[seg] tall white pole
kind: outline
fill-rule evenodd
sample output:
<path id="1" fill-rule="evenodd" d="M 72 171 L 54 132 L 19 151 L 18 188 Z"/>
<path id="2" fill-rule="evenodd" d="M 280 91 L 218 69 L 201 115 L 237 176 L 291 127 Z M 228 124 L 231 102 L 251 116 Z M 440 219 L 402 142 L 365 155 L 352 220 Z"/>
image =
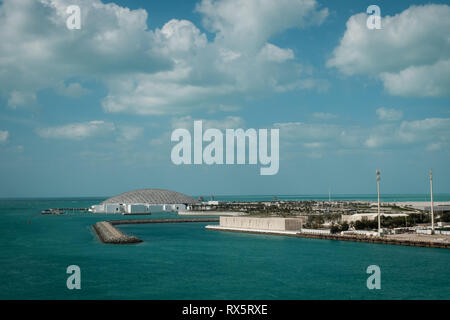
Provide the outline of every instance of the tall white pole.
<path id="1" fill-rule="evenodd" d="M 430 170 L 430 190 L 431 210 L 431 220 L 432 234 L 434 234 L 434 210 L 433 193 L 433 181 L 432 170 Z"/>
<path id="2" fill-rule="evenodd" d="M 378 202 L 378 234 L 381 235 L 381 230 L 380 213 L 380 170 L 377 170 L 376 173 L 377 177 L 376 178 L 377 182 L 377 186 Z"/>

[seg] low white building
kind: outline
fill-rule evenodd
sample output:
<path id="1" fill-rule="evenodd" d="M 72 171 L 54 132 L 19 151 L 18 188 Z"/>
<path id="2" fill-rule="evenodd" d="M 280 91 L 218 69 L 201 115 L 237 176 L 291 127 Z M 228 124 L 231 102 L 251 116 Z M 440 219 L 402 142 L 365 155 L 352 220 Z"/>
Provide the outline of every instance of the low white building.
<path id="1" fill-rule="evenodd" d="M 341 234 L 344 235 L 355 235 L 372 236 L 377 236 L 379 235 L 377 231 L 359 230 L 350 230 L 346 231 L 342 231 Z"/>
<path id="2" fill-rule="evenodd" d="M 328 235 L 331 234 L 331 230 L 329 229 L 306 229 L 302 228 L 300 232 L 306 234 L 324 235 Z"/>
<path id="3" fill-rule="evenodd" d="M 357 213 L 359 214 L 347 215 L 342 215 L 341 217 L 341 221 L 349 223 L 359 221 L 373 221 L 377 219 L 378 215 L 378 213 Z M 390 213 L 381 213 L 380 215 L 384 217 L 393 217 L 391 218 L 398 217 L 407 217 L 408 215 L 409 214 L 399 213 L 394 214 Z"/>
<path id="4" fill-rule="evenodd" d="M 271 217 L 252 217 L 244 216 L 246 217 L 232 216 L 220 216 L 220 227 L 224 228 L 237 229 L 261 230 L 272 231 L 299 231 L 302 227 L 306 220 L 306 218 L 302 217 L 291 218 Z"/>
<path id="5" fill-rule="evenodd" d="M 125 214 L 144 214 L 153 212 L 150 209 L 151 206 L 150 205 L 142 204 L 129 204 L 125 205 Z"/>

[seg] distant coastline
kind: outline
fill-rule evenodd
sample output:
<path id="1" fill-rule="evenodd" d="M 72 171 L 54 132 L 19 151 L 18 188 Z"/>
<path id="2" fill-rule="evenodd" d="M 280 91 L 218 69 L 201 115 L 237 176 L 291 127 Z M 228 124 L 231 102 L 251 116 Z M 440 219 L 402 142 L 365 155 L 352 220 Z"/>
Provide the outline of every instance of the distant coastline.
<path id="1" fill-rule="evenodd" d="M 280 195 L 276 194 L 266 195 L 213 195 L 213 199 L 221 201 L 272 201 L 275 197 L 279 200 L 295 200 L 299 201 L 304 200 L 326 201 L 330 199 L 334 201 L 359 201 L 376 202 L 377 198 L 376 192 L 373 194 L 330 194 L 316 194 Z M 45 200 L 48 201 L 58 201 L 97 200 L 103 200 L 108 198 L 109 196 L 58 196 L 54 197 L 0 197 L 0 201 L 6 200 L 15 201 Z M 395 202 L 426 202 L 430 201 L 430 196 L 426 193 L 422 194 L 382 194 L 381 198 L 382 202 L 394 203 Z M 434 193 L 434 202 L 450 202 L 450 193 Z M 191 195 L 191 196 L 195 198 L 203 197 L 206 201 L 210 199 L 212 195 Z M 190 193 L 186 191 L 186 194 L 190 195 Z"/>

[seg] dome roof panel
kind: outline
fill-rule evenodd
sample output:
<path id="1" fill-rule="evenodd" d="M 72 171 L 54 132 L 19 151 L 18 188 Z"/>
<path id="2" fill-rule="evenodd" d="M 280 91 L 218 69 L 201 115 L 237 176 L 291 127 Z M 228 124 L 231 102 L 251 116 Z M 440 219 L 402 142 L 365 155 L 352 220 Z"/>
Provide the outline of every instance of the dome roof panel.
<path id="1" fill-rule="evenodd" d="M 191 204 L 199 202 L 195 199 L 186 195 L 173 191 L 166 190 L 160 189 L 142 189 L 126 192 L 103 201 L 102 204 L 131 204 L 135 203 L 156 204 Z"/>

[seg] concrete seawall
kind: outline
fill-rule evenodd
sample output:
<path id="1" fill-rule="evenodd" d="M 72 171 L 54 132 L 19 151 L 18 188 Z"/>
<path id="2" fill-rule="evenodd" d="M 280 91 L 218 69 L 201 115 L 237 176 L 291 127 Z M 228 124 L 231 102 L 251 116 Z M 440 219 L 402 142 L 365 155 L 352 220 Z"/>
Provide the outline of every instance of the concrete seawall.
<path id="1" fill-rule="evenodd" d="M 380 244 L 400 245 L 407 246 L 425 247 L 438 248 L 450 249 L 450 244 L 445 242 L 419 241 L 403 240 L 395 239 L 387 237 L 369 237 L 358 235 L 339 235 L 333 234 L 329 235 L 325 235 L 305 234 L 299 233 L 296 235 L 297 237 L 308 238 L 335 240 L 347 241 L 360 242 L 366 242 Z"/>
<path id="2" fill-rule="evenodd" d="M 220 220 L 217 218 L 199 218 L 195 219 L 146 219 L 124 220 L 117 220 L 97 222 L 93 227 L 93 228 L 101 242 L 109 244 L 131 244 L 143 242 L 142 240 L 134 236 L 130 236 L 125 234 L 119 230 L 115 227 L 116 225 L 127 224 L 144 224 L 167 223 L 176 223 L 209 222 L 217 222 Z"/>
<path id="3" fill-rule="evenodd" d="M 256 234 L 273 235 L 315 239 L 334 240 L 346 241 L 361 242 L 366 242 L 380 244 L 400 245 L 409 246 L 439 248 L 450 249 L 450 243 L 444 242 L 420 241 L 402 240 L 385 237 L 368 237 L 360 235 L 317 234 L 314 234 L 295 232 L 265 230 L 256 230 L 237 228 L 222 227 L 217 225 L 210 225 L 205 228 L 209 230 L 232 232 L 236 232 Z"/>
<path id="4" fill-rule="evenodd" d="M 179 211 L 178 214 L 180 216 L 240 216 L 247 215 L 247 213 L 246 212 L 234 211 L 195 211 L 189 210 L 191 211 Z"/>
<path id="5" fill-rule="evenodd" d="M 171 223 L 180 223 L 201 222 L 219 222 L 219 218 L 191 218 L 189 219 L 141 219 L 119 220 L 115 220 L 109 221 L 112 225 L 131 224 L 138 224 Z"/>

